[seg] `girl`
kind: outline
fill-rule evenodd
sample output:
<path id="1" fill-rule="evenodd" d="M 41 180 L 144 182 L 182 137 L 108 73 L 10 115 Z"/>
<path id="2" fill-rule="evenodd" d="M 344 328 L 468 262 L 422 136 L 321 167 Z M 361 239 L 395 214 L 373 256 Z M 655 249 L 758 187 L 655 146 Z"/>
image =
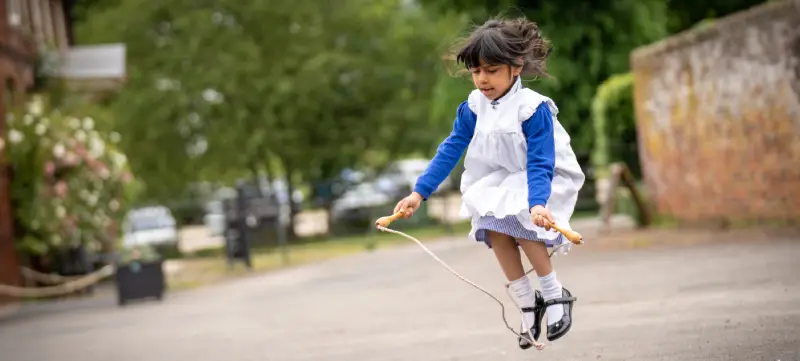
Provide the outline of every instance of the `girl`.
<path id="1" fill-rule="evenodd" d="M 545 61 L 549 53 L 549 42 L 542 37 L 537 24 L 523 19 L 513 20 L 491 20 L 474 30 L 456 56 L 456 60 L 471 72 L 475 88 L 458 107 L 452 133 L 441 144 L 427 169 L 418 179 L 413 192 L 397 204 L 395 212 L 411 208 L 405 217 L 410 217 L 450 173 L 466 149 L 465 168 L 461 184 L 463 211 L 472 217 L 471 239 L 485 243 L 494 253 L 508 281 L 512 296 L 523 312 L 524 324 L 528 326 L 534 339 L 539 340 L 541 319 L 547 310 L 547 340 L 553 341 L 565 335 L 572 326 L 572 303 L 575 299 L 557 280 L 547 249 L 569 241 L 562 235 L 550 229 L 548 224 L 555 222 L 565 229 L 569 229 L 569 221 L 585 178 L 570 145 L 570 138 L 556 118 L 558 109 L 552 100 L 521 85 L 521 75 L 546 76 Z M 534 290 L 524 271 L 519 248 L 524 252 L 537 274 L 542 291 Z M 533 345 L 525 329 L 524 338 L 519 338 L 519 346 L 525 350 Z M 562 252 L 568 251 L 569 245 L 564 245 Z"/>

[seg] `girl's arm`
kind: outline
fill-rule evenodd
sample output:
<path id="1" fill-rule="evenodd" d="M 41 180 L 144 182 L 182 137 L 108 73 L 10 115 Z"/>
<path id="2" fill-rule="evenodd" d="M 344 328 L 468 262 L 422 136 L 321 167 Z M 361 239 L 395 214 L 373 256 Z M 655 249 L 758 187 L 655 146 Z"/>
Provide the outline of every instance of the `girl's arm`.
<path id="1" fill-rule="evenodd" d="M 529 209 L 537 205 L 545 207 L 550 196 L 551 190 L 551 183 L 554 175 L 555 159 L 555 152 L 553 122 L 551 110 L 547 102 L 542 102 L 531 117 L 522 123 L 523 131 L 527 139 L 527 161 L 528 195 Z"/>
<path id="2" fill-rule="evenodd" d="M 466 100 L 459 105 L 452 132 L 439 146 L 436 154 L 424 172 L 418 179 L 414 188 L 414 192 L 418 193 L 423 199 L 427 199 L 438 187 L 451 172 L 458 162 L 472 139 L 477 119 L 475 113 L 470 110 Z"/>

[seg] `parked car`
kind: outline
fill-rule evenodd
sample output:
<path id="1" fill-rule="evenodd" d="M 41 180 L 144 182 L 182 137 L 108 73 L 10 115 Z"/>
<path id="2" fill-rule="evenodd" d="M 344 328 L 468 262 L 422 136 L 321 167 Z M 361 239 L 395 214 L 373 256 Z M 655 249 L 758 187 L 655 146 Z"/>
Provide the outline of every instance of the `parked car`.
<path id="1" fill-rule="evenodd" d="M 379 174 L 375 181 L 377 187 L 380 191 L 398 199 L 407 195 L 413 190 L 417 180 L 424 172 L 430 163 L 428 159 L 406 159 L 394 162 L 383 172 Z M 449 176 L 440 184 L 435 193 L 451 187 L 452 183 L 451 177 Z"/>
<path id="2" fill-rule="evenodd" d="M 145 245 L 161 248 L 166 247 L 177 249 L 179 236 L 178 235 L 177 222 L 169 209 L 164 206 L 152 206 L 131 210 L 127 215 L 123 225 L 124 234 L 123 239 L 124 246 L 131 247 Z"/>
<path id="3" fill-rule="evenodd" d="M 354 220 L 371 216 L 370 211 L 374 208 L 391 204 L 393 198 L 378 189 L 375 183 L 368 182 L 357 185 L 344 193 L 341 197 L 334 201 L 331 211 L 332 218 L 336 221 L 343 220 Z"/>
<path id="4" fill-rule="evenodd" d="M 206 213 L 203 218 L 204 224 L 212 237 L 223 236 L 226 229 L 226 222 L 222 200 L 215 199 L 207 203 L 205 209 Z"/>

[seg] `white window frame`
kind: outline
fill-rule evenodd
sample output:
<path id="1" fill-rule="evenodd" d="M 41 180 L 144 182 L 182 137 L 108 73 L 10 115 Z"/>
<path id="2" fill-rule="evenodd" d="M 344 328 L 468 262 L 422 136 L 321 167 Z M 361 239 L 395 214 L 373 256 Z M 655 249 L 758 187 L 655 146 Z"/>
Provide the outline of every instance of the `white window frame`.
<path id="1" fill-rule="evenodd" d="M 14 27 L 19 27 L 23 25 L 22 7 L 21 0 L 6 0 L 7 19 L 9 26 Z"/>

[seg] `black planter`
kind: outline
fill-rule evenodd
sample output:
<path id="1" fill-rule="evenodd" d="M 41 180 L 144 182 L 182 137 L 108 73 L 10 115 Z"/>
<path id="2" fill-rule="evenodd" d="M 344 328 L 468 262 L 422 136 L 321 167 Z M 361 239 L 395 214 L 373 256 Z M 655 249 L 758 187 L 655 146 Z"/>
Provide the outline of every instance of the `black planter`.
<path id="1" fill-rule="evenodd" d="M 144 299 L 152 299 L 161 300 L 165 291 L 165 277 L 163 269 L 163 260 L 143 262 L 132 262 L 125 264 L 120 264 L 117 268 L 115 276 L 118 294 L 118 305 L 125 305 L 128 301 Z"/>

